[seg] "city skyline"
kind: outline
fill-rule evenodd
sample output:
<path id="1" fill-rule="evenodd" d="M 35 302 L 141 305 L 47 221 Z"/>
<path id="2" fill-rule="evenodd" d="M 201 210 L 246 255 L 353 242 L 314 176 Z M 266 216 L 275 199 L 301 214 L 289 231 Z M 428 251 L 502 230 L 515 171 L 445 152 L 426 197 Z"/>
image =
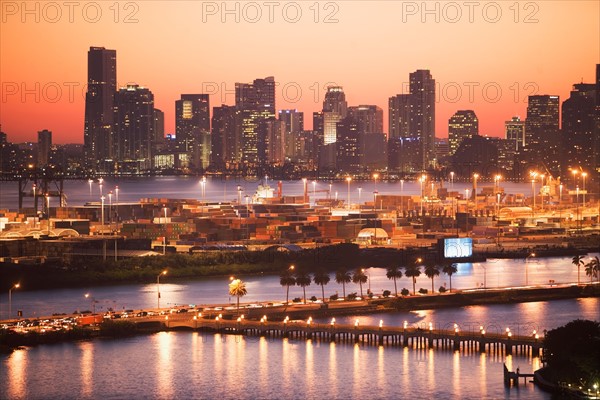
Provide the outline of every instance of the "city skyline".
<path id="1" fill-rule="evenodd" d="M 480 13 L 473 13 L 474 23 L 468 21 L 465 9 L 462 20 L 452 24 L 446 2 L 440 5 L 439 21 L 421 10 L 406 9 L 410 2 L 379 3 L 375 10 L 353 3 L 337 3 L 337 9 L 325 10 L 320 2 L 319 23 L 315 23 L 309 5 L 302 4 L 304 18 L 292 25 L 275 12 L 272 25 L 266 18 L 253 24 L 242 11 L 238 24 L 231 15 L 223 24 L 220 13 L 213 15 L 200 4 L 183 4 L 176 12 L 156 3 L 140 3 L 137 10 L 125 10 L 122 2 L 117 24 L 113 21 L 114 12 L 105 7 L 102 18 L 95 24 L 83 20 L 81 14 L 73 13 L 74 23 L 68 23 L 66 12 L 56 24 L 48 20 L 50 14 L 40 9 L 39 22 L 26 15 L 23 23 L 20 11 L 3 7 L 1 43 L 4 56 L 0 65 L 2 84 L 0 123 L 10 140 L 35 141 L 38 130 L 48 129 L 54 133 L 53 143 L 83 143 L 86 65 L 83 53 L 94 45 L 116 50 L 119 61 L 117 87 L 136 83 L 151 90 L 155 96 L 155 107 L 165 112 L 165 133 L 175 133 L 174 103 L 183 93 L 208 93 L 212 107 L 234 103 L 235 82 L 250 82 L 258 76 L 274 76 L 278 85 L 276 91 L 277 110 L 298 108 L 310 121 L 310 114 L 321 109 L 326 86 L 334 83 L 344 88 L 348 105 L 373 104 L 384 109 L 384 131 L 389 134 L 387 105 L 389 97 L 408 92 L 408 74 L 419 69 L 429 69 L 436 80 L 436 137 L 448 137 L 447 121 L 457 110 L 472 109 L 479 117 L 481 135 L 504 137 L 504 122 L 515 116 L 525 119 L 528 94 L 552 94 L 566 100 L 575 82 L 594 82 L 594 66 L 600 59 L 597 48 L 599 4 L 592 2 L 575 2 L 563 5 L 552 2 L 537 3 L 537 9 L 525 9 L 522 3 L 517 24 L 515 11 L 502 4 L 502 17 L 496 22 Z M 198 49 L 171 45 L 184 33 L 191 35 L 210 32 L 209 40 L 198 39 Z M 569 41 L 568 29 L 593 41 Z M 146 45 L 127 39 L 130 34 L 145 35 Z M 324 34 L 338 39 L 334 49 L 321 39 Z M 34 38 L 25 49 L 15 37 Z M 256 39 L 273 38 L 271 46 L 261 46 Z M 168 32 L 155 29 L 160 23 L 171 23 Z M 126 24 L 124 19 L 133 13 L 138 22 Z M 492 97 L 498 87 L 503 92 L 496 103 Z M 399 42 L 389 40 L 395 26 Z M 335 23 L 323 22 L 334 11 Z M 407 31 L 423 40 L 409 39 Z M 483 86 L 488 90 L 488 100 L 483 98 Z M 536 19 L 536 23 L 525 22 L 526 16 Z M 62 50 L 68 37 L 69 51 Z M 69 34 L 71 28 L 79 30 L 77 35 Z M 367 30 L 353 29 L 362 24 Z"/>

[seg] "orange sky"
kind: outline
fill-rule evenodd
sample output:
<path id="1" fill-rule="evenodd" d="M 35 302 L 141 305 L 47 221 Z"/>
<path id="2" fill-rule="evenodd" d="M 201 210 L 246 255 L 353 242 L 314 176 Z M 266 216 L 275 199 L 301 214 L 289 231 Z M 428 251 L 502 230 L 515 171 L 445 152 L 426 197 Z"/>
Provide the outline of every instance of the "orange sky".
<path id="1" fill-rule="evenodd" d="M 325 85 L 330 81 L 343 86 L 350 105 L 376 104 L 384 109 L 387 129 L 387 103 L 390 96 L 401 92 L 409 73 L 417 69 L 430 69 L 439 86 L 436 125 L 437 136 L 447 136 L 447 120 L 458 109 L 474 109 L 480 120 L 480 133 L 495 136 L 503 136 L 503 122 L 515 114 L 525 118 L 527 94 L 557 94 L 565 100 L 573 83 L 594 80 L 595 64 L 600 62 L 600 1 L 541 1 L 516 3 L 512 1 L 482 2 L 470 9 L 464 2 L 427 2 L 429 14 L 423 9 L 421 1 L 343 1 L 318 3 L 318 16 L 313 2 L 274 2 L 271 23 L 267 3 L 227 2 L 228 7 L 239 12 L 223 14 L 222 2 L 182 1 L 145 1 L 117 3 L 118 13 L 113 1 L 79 2 L 71 9 L 63 3 L 28 2 L 29 14 L 21 2 L 0 0 L 0 123 L 10 142 L 36 140 L 36 131 L 43 129 L 53 130 L 54 143 L 83 142 L 84 93 L 87 76 L 87 51 L 90 46 L 101 46 L 117 50 L 117 76 L 120 84 L 135 82 L 151 89 L 155 96 L 155 106 L 166 112 L 166 133 L 174 132 L 174 102 L 181 93 L 199 93 L 208 87 L 220 87 L 219 93 L 211 97 L 211 106 L 234 102 L 233 95 L 225 95 L 221 89 L 233 91 L 235 82 L 248 82 L 259 77 L 274 76 L 280 85 L 277 91 L 277 108 L 295 108 L 304 111 L 307 129 L 312 125 L 312 112 L 321 109 Z M 284 99 L 284 86 L 287 90 L 289 102 Z"/>

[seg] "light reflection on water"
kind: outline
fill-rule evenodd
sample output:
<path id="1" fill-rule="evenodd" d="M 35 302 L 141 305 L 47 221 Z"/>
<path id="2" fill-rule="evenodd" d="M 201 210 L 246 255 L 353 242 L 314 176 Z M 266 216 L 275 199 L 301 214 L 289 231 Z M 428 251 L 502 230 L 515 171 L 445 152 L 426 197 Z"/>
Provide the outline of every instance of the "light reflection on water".
<path id="1" fill-rule="evenodd" d="M 410 395 L 414 398 L 434 397 L 447 398 L 550 398 L 528 384 L 506 392 L 502 383 L 502 358 L 476 354 L 470 355 L 430 349 L 415 349 L 262 338 L 250 338 L 182 332 L 166 332 L 132 339 L 108 341 L 98 340 L 83 344 L 50 345 L 18 351 L 4 359 L 0 380 L 10 383 L 0 390 L 0 397 L 5 398 L 177 398 L 333 398 L 396 398 Z M 524 373 L 539 366 L 539 361 L 507 357 L 510 369 L 518 364 Z M 94 373 L 70 374 L 93 359 Z M 51 387 L 40 384 L 53 380 Z M 54 372 L 64 366 L 64 371 L 58 374 Z"/>

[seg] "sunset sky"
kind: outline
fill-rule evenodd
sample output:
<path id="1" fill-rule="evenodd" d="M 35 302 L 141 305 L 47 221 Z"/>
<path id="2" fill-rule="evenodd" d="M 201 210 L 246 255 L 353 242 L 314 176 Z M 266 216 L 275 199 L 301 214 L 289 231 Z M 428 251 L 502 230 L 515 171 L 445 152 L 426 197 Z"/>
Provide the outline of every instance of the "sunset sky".
<path id="1" fill-rule="evenodd" d="M 181 93 L 211 93 L 211 106 L 234 103 L 234 82 L 249 82 L 258 77 L 274 76 L 279 85 L 277 92 L 277 109 L 296 108 L 305 112 L 305 128 L 311 128 L 313 111 L 320 110 L 327 82 L 343 85 L 349 105 L 376 104 L 384 109 L 386 133 L 388 98 L 403 91 L 411 71 L 428 68 L 438 83 L 438 100 L 436 108 L 436 136 L 447 137 L 447 120 L 458 109 L 474 109 L 479 118 L 481 135 L 502 136 L 504 121 L 515 115 L 525 118 L 527 94 L 558 94 L 565 101 L 574 82 L 594 82 L 595 64 L 600 63 L 600 1 L 481 2 L 471 9 L 462 2 L 426 2 L 431 14 L 424 13 L 423 2 L 399 1 L 273 2 L 271 23 L 268 3 L 226 2 L 229 9 L 238 8 L 239 23 L 235 21 L 236 15 L 222 13 L 222 2 L 183 1 L 144 1 L 115 3 L 111 1 L 79 2 L 71 10 L 62 3 L 27 2 L 32 13 L 26 14 L 22 2 L 1 0 L 0 55 L 0 125 L 12 143 L 37 139 L 36 131 L 50 129 L 55 143 L 83 142 L 84 97 L 87 74 L 87 51 L 91 45 L 117 50 L 117 78 L 120 85 L 134 82 L 149 88 L 155 94 L 155 106 L 165 112 L 167 133 L 174 132 L 174 103 Z"/>

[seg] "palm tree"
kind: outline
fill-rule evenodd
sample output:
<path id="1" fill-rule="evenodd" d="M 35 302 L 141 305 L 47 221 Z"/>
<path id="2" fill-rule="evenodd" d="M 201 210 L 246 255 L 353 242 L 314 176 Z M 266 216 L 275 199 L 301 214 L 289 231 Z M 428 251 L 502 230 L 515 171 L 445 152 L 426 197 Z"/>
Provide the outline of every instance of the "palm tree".
<path id="1" fill-rule="evenodd" d="M 292 273 L 293 266 L 283 271 L 280 275 L 280 283 L 282 286 L 286 286 L 286 304 L 289 303 L 289 287 L 295 285 L 296 281 Z"/>
<path id="2" fill-rule="evenodd" d="M 305 271 L 298 270 L 295 274 L 295 279 L 296 285 L 300 286 L 303 288 L 304 300 L 304 304 L 306 304 L 306 286 L 309 286 L 311 283 L 311 278 L 309 274 Z"/>
<path id="3" fill-rule="evenodd" d="M 341 284 L 342 284 L 343 288 L 343 298 L 345 298 L 346 297 L 345 292 L 345 285 L 346 283 L 350 283 L 352 281 L 352 277 L 349 271 L 348 271 L 344 269 L 340 269 L 336 271 L 335 279 L 336 283 Z"/>
<path id="4" fill-rule="evenodd" d="M 330 281 L 330 277 L 328 273 L 322 270 L 318 270 L 320 271 L 315 272 L 313 278 L 314 283 L 318 285 L 321 285 L 322 289 L 323 302 L 325 302 L 324 287 L 324 285 L 328 284 Z"/>
<path id="5" fill-rule="evenodd" d="M 424 273 L 425 271 L 426 276 L 432 280 L 432 293 L 436 292 L 435 291 L 434 288 L 434 279 L 435 277 L 440 275 L 440 271 L 437 265 L 433 262 L 427 262 L 425 266 Z"/>
<path id="6" fill-rule="evenodd" d="M 450 293 L 452 290 L 452 283 L 451 278 L 453 274 L 457 272 L 457 267 L 455 263 L 447 263 L 449 264 L 445 264 L 442 269 L 442 272 L 448 275 L 449 276 L 450 284 Z"/>
<path id="7" fill-rule="evenodd" d="M 362 284 L 367 282 L 368 278 L 364 271 L 364 269 L 360 268 L 354 272 L 354 273 L 352 277 L 352 282 L 356 284 L 357 282 L 360 286 L 361 299 L 363 297 Z"/>
<path id="8" fill-rule="evenodd" d="M 585 268 L 586 276 L 587 274 L 590 278 L 590 284 L 594 283 L 593 282 L 594 277 L 598 274 L 600 266 L 599 267 L 600 261 L 600 260 L 598 256 L 594 257 L 589 262 L 585 264 Z"/>
<path id="9" fill-rule="evenodd" d="M 421 275 L 421 271 L 418 265 L 414 264 L 416 265 L 411 265 L 407 266 L 404 273 L 406 277 L 411 277 L 413 281 L 413 295 L 417 294 L 416 293 L 416 278 L 420 276 Z"/>
<path id="10" fill-rule="evenodd" d="M 399 279 L 403 276 L 398 266 L 391 266 L 387 268 L 387 270 L 386 274 L 387 278 L 394 281 L 395 293 L 396 297 L 398 296 L 397 285 L 397 279 Z"/>
<path id="11" fill-rule="evenodd" d="M 580 283 L 580 267 L 585 264 L 583 258 L 585 257 L 581 255 L 576 255 L 572 258 L 572 262 L 578 269 L 578 286 Z"/>
<path id="12" fill-rule="evenodd" d="M 239 316 L 239 298 L 247 294 L 247 290 L 244 282 L 239 279 L 234 279 L 229 285 L 229 295 L 238 297 L 237 298 L 237 312 Z"/>

